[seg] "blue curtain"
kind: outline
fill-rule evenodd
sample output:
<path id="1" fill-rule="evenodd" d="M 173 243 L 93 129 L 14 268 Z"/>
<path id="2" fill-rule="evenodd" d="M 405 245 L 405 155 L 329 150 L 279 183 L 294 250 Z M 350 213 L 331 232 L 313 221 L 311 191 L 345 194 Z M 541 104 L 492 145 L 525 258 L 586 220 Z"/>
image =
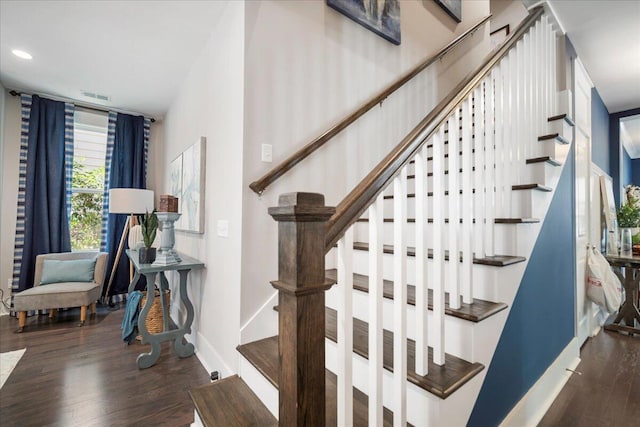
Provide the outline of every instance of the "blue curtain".
<path id="1" fill-rule="evenodd" d="M 122 214 L 108 214 L 108 188 L 146 188 L 146 173 L 147 153 L 150 121 L 142 117 L 110 112 L 107 148 L 104 214 L 103 217 L 108 220 L 105 228 L 103 225 L 103 247 L 109 254 L 106 283 L 108 283 L 116 256 L 118 247 L 126 221 L 127 216 Z M 129 285 L 129 261 L 124 252 L 119 261 L 108 296 L 126 293 Z"/>
<path id="2" fill-rule="evenodd" d="M 13 288 L 18 292 L 32 287 L 36 256 L 40 254 L 71 251 L 68 215 L 73 149 L 73 105 L 34 96 L 23 95 L 21 100 L 22 104 L 22 125 L 18 205 L 18 213 L 16 225 L 16 240 L 14 254 L 14 275 Z"/>

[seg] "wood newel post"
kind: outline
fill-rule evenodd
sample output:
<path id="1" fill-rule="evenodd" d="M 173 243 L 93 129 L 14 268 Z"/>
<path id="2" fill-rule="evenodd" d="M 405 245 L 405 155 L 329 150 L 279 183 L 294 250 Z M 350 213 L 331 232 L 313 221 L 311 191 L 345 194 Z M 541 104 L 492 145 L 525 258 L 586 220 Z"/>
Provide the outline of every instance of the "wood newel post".
<path id="1" fill-rule="evenodd" d="M 279 358 L 280 366 L 279 389 L 279 426 L 325 426 L 325 292 L 336 282 L 325 279 L 325 245 L 326 223 L 336 209 L 324 206 L 324 196 L 316 193 L 288 193 L 280 196 L 278 207 L 269 208 L 269 213 L 278 223 L 279 240 L 278 245 L 279 257 L 278 280 L 271 283 L 279 292 Z"/>

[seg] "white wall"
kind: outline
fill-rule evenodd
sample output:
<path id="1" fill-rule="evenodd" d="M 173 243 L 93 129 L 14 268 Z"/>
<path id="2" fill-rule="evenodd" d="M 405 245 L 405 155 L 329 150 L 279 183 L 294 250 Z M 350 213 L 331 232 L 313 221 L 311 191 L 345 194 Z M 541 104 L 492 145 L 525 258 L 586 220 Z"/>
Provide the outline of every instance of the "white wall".
<path id="1" fill-rule="evenodd" d="M 163 170 L 167 169 L 170 162 L 202 136 L 206 137 L 205 231 L 203 235 L 176 232 L 176 249 L 206 263 L 206 269 L 191 276 L 189 287 L 196 311 L 191 339 L 196 345 L 199 357 L 208 370 L 220 370 L 224 377 L 237 370 L 237 355 L 235 349 L 239 341 L 240 295 L 242 224 L 243 96 L 244 56 L 244 2 L 228 1 L 217 22 L 212 22 L 212 34 L 206 46 L 180 87 L 179 94 L 172 104 L 164 120 Z M 223 238 L 216 235 L 217 220 L 229 220 L 229 238 Z M 169 177 L 164 173 L 164 187 L 156 191 L 169 192 Z M 172 296 L 176 308 L 177 294 Z"/>
<path id="2" fill-rule="evenodd" d="M 402 44 L 397 47 L 328 7 L 324 1 L 303 2 L 261 1 L 247 3 L 245 25 L 246 48 L 244 153 L 243 176 L 242 309 L 241 320 L 244 325 L 274 291 L 268 281 L 277 279 L 277 225 L 267 213 L 267 208 L 277 205 L 278 194 L 295 191 L 311 191 L 325 194 L 326 204 L 335 206 L 375 165 L 432 107 L 482 59 L 489 49 L 487 26 L 436 65 L 365 116 L 269 188 L 260 198 L 248 188 L 249 184 L 335 122 L 464 31 L 489 13 L 489 1 L 463 1 L 463 22 L 458 25 L 433 1 L 401 1 Z M 260 162 L 260 150 L 263 143 L 273 144 L 273 164 Z M 276 333 L 276 325 L 272 324 L 264 328 L 266 333 Z"/>
<path id="3" fill-rule="evenodd" d="M 490 22 L 491 31 L 497 30 L 505 25 L 509 25 L 510 34 L 528 14 L 528 12 L 521 0 L 490 0 L 490 8 L 492 16 L 491 23 Z"/>

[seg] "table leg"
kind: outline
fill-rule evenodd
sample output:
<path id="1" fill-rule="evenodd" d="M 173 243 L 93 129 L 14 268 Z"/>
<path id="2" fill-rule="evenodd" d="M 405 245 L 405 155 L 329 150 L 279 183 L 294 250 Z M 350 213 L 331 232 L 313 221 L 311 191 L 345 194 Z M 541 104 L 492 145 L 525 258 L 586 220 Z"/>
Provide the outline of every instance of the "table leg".
<path id="1" fill-rule="evenodd" d="M 146 302 L 139 315 L 138 320 L 138 328 L 142 338 L 142 344 L 151 344 L 151 352 L 147 353 L 141 353 L 136 360 L 138 367 L 141 369 L 149 368 L 155 364 L 159 358 L 161 349 L 159 337 L 154 337 L 154 335 L 150 334 L 146 326 L 146 319 L 155 298 L 155 281 L 156 273 L 146 273 L 145 275 L 147 282 L 147 295 Z"/>
<path id="2" fill-rule="evenodd" d="M 137 272 L 139 271 L 136 271 L 130 283 L 128 288 L 128 292 L 129 294 L 135 290 L 135 286 L 137 283 L 140 277 L 140 273 Z"/>
<path id="3" fill-rule="evenodd" d="M 174 341 L 174 351 L 179 357 L 183 358 L 188 357 L 194 354 L 194 345 L 188 342 L 183 344 L 184 335 L 191 332 L 191 327 L 194 317 L 194 309 L 192 304 L 189 299 L 187 291 L 187 278 L 190 270 L 180 270 L 178 271 L 180 278 L 180 297 L 183 304 L 187 311 L 187 315 L 184 323 L 180 328 L 180 332 L 176 337 Z"/>
<path id="4" fill-rule="evenodd" d="M 160 296 L 161 304 L 163 315 L 163 331 L 169 331 L 169 310 L 166 303 L 165 295 L 167 291 L 169 286 L 168 281 L 166 277 L 165 272 L 160 272 Z"/>

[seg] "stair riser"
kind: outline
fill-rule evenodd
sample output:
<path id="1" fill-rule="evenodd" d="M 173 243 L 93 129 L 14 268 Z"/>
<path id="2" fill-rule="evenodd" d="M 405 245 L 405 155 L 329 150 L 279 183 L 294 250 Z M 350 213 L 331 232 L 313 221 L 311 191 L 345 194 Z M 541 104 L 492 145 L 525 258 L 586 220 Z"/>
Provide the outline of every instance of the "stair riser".
<path id="1" fill-rule="evenodd" d="M 563 137 L 566 141 L 572 141 L 573 127 L 563 119 L 555 120 L 549 123 L 549 134 L 553 134 L 556 133 Z"/>
<path id="2" fill-rule="evenodd" d="M 561 144 L 554 141 L 546 141 L 538 143 L 541 144 L 543 155 L 547 155 L 563 163 L 567 157 L 570 146 L 570 144 Z M 572 141 L 572 137 L 570 135 L 567 139 L 568 141 Z"/>
<path id="3" fill-rule="evenodd" d="M 495 224 L 492 228 L 495 241 L 506 242 L 514 242 L 517 238 L 518 226 L 509 224 Z M 365 242 L 369 241 L 369 222 L 360 222 L 355 224 L 355 230 L 354 237 L 355 241 Z M 475 252 L 479 253 L 482 249 L 479 244 L 483 239 L 480 238 L 481 229 L 480 224 L 472 224 L 472 247 Z M 416 223 L 406 223 L 405 236 L 408 246 L 412 247 L 416 246 Z M 392 245 L 394 233 L 393 231 L 394 223 L 386 222 L 383 225 L 383 243 Z M 451 245 L 450 233 L 454 227 L 449 224 L 444 224 L 444 234 L 443 247 L 448 250 Z M 428 247 L 433 248 L 434 236 L 433 230 L 435 226 L 431 223 L 426 223 L 427 243 Z M 453 231 L 457 233 L 458 249 L 460 249 L 464 240 L 469 236 L 462 236 L 461 224 L 459 224 L 458 229 Z M 503 251 L 496 251 L 498 253 L 518 255 L 518 253 L 513 251 Z"/>
<path id="4" fill-rule="evenodd" d="M 277 420 L 279 416 L 279 394 L 278 389 L 274 386 L 249 362 L 241 355 L 240 356 L 239 372 L 238 374 L 258 397 Z"/>
<path id="5" fill-rule="evenodd" d="M 504 267 L 498 267 L 474 264 L 472 270 L 474 297 L 485 299 L 491 301 L 506 301 L 499 298 L 501 292 L 499 284 L 512 283 L 507 280 L 513 280 L 511 271 L 517 271 L 516 267 L 522 263 L 517 264 Z M 353 269 L 355 273 L 368 275 L 368 251 L 355 250 L 353 257 Z M 383 266 L 383 278 L 387 280 L 393 280 L 393 254 L 383 254 L 382 258 Z M 415 257 L 407 257 L 407 281 L 410 285 L 415 283 Z M 445 288 L 448 292 L 451 287 L 451 282 L 449 279 L 449 271 L 448 262 L 445 262 L 444 277 Z M 433 260 L 427 260 L 427 270 L 432 272 L 433 266 Z"/>

